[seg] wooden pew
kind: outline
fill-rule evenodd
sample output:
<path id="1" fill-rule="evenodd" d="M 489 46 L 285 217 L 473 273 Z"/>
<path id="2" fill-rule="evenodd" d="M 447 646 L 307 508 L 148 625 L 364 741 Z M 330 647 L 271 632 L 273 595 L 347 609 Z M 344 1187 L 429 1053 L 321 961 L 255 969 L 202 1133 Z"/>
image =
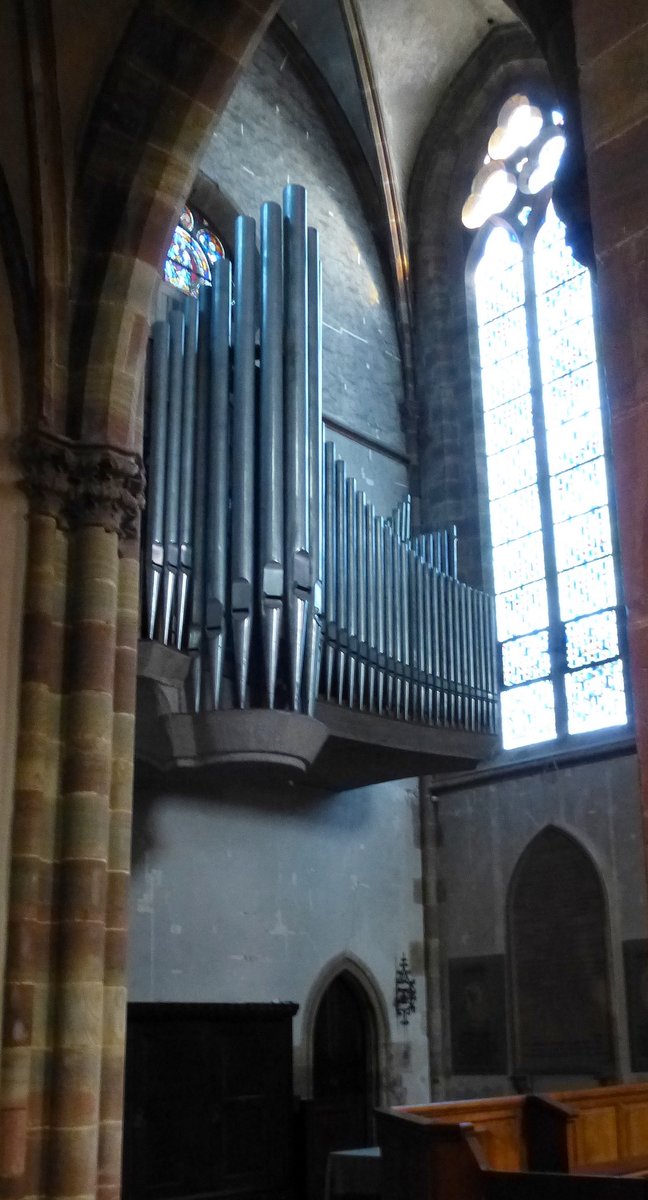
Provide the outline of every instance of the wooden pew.
<path id="1" fill-rule="evenodd" d="M 524 1198 L 523 1182 L 534 1179 L 530 1197 L 550 1196 L 549 1175 L 560 1180 L 572 1174 L 585 1200 L 594 1185 L 581 1179 L 595 1179 L 599 1188 L 609 1185 L 611 1200 L 616 1200 L 618 1185 L 628 1182 L 644 1186 L 643 1167 L 648 1165 L 648 1084 L 629 1084 L 552 1093 L 540 1096 L 512 1096 L 401 1107 L 377 1112 L 378 1139 L 382 1150 L 384 1200 L 495 1200 L 499 1188 L 502 1200 Z M 581 1200 L 575 1192 L 564 1200 Z"/>
<path id="2" fill-rule="evenodd" d="M 569 1162 L 572 1170 L 578 1167 L 634 1157 L 648 1154 L 648 1083 L 614 1085 L 598 1088 L 552 1093 L 552 1097 L 575 1111 L 576 1116 L 569 1130 Z"/>

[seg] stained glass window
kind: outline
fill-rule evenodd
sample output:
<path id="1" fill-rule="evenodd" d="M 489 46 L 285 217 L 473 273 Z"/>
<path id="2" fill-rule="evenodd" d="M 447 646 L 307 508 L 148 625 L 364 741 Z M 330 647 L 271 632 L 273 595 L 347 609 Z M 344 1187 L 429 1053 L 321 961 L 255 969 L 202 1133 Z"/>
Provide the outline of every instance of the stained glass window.
<path id="1" fill-rule="evenodd" d="M 462 215 L 465 226 L 480 231 L 473 252 L 472 292 L 477 320 L 498 639 L 501 645 L 503 746 L 512 749 L 624 724 L 627 718 L 623 660 L 620 651 L 620 600 L 614 560 L 604 428 L 601 413 L 590 273 L 573 257 L 551 199 L 551 186 L 566 141 L 560 114 L 544 110 L 519 94 L 503 106 L 484 161 L 477 172 Z"/>
<path id="2" fill-rule="evenodd" d="M 200 286 L 211 286 L 211 266 L 216 259 L 225 256 L 223 245 L 205 221 L 186 205 L 174 232 L 167 254 L 164 271 L 164 277 L 166 281 L 189 295 L 197 296 Z"/>

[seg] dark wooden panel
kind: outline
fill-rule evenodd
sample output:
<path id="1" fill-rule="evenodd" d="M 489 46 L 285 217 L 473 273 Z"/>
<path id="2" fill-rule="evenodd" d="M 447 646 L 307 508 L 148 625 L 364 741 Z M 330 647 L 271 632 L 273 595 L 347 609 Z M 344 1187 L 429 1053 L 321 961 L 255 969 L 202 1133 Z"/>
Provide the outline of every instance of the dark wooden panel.
<path id="1" fill-rule="evenodd" d="M 505 1005 L 505 961 L 503 956 L 484 956 L 448 960 L 449 980 L 452 1068 L 454 1074 L 505 1074 L 507 1070 L 506 1014 Z"/>
<path id="2" fill-rule="evenodd" d="M 555 1173 L 521 1173 L 486 1171 L 482 1177 L 482 1195 L 485 1200 L 648 1200 L 648 1180 L 617 1177 L 564 1175 Z"/>
<path id="3" fill-rule="evenodd" d="M 634 939 L 623 942 L 626 994 L 631 1061 L 632 1071 L 648 1071 L 648 939 Z"/>
<path id="4" fill-rule="evenodd" d="M 257 1200 L 290 1200 L 292 1193 L 292 1019 L 296 1005 L 160 1005 L 129 1005 L 126 1071 L 124 1178 L 124 1200 L 182 1200 L 198 1196 L 204 1198 L 253 1197 Z"/>

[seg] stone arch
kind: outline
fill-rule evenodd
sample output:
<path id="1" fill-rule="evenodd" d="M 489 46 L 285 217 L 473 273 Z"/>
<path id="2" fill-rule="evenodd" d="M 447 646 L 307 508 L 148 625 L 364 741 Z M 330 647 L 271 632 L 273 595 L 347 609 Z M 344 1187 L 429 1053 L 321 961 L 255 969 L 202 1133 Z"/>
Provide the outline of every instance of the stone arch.
<path id="1" fill-rule="evenodd" d="M 374 975 L 358 957 L 348 952 L 334 957 L 323 967 L 311 987 L 303 1007 L 300 1058 L 301 1075 L 305 1094 L 311 1097 L 313 1080 L 313 1058 L 315 1023 L 320 1003 L 329 985 L 339 976 L 345 973 L 351 977 L 361 989 L 371 1016 L 373 1027 L 371 1034 L 373 1043 L 371 1048 L 377 1068 L 377 1085 L 378 1099 L 381 1103 L 384 1098 L 387 1057 L 390 1041 L 388 1011 L 384 996 Z"/>
<path id="2" fill-rule="evenodd" d="M 615 1048 L 609 941 L 610 919 L 607 893 L 600 867 L 582 839 L 557 824 L 548 824 L 531 839 L 518 858 L 509 882 L 506 905 L 514 1071 L 523 1075 L 586 1075 L 607 1079 L 615 1073 Z"/>
<path id="3" fill-rule="evenodd" d="M 128 26 L 87 125 L 75 188 L 73 219 L 82 235 L 74 268 L 70 342 L 70 394 L 66 433 L 138 451 L 141 441 L 139 391 L 152 304 L 165 249 L 181 207 L 192 186 L 206 139 L 227 101 L 240 70 L 249 59 L 277 6 L 277 0 L 264 0 L 247 8 L 233 2 L 217 7 L 178 1 L 141 0 Z"/>

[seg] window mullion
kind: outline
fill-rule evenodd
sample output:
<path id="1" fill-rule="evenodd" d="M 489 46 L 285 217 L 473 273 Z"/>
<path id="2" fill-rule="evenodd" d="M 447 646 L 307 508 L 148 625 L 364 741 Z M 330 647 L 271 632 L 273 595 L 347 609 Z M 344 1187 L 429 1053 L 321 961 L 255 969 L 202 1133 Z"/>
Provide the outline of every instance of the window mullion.
<path id="1" fill-rule="evenodd" d="M 553 531 L 553 518 L 549 479 L 549 470 L 542 391 L 542 382 L 533 262 L 533 238 L 528 236 L 524 240 L 525 303 L 532 404 L 532 413 L 541 515 L 549 620 L 549 650 L 555 702 L 556 731 L 559 738 L 568 734 L 567 707 L 565 689 L 566 653 L 565 631 L 560 615 L 556 560 Z"/>

